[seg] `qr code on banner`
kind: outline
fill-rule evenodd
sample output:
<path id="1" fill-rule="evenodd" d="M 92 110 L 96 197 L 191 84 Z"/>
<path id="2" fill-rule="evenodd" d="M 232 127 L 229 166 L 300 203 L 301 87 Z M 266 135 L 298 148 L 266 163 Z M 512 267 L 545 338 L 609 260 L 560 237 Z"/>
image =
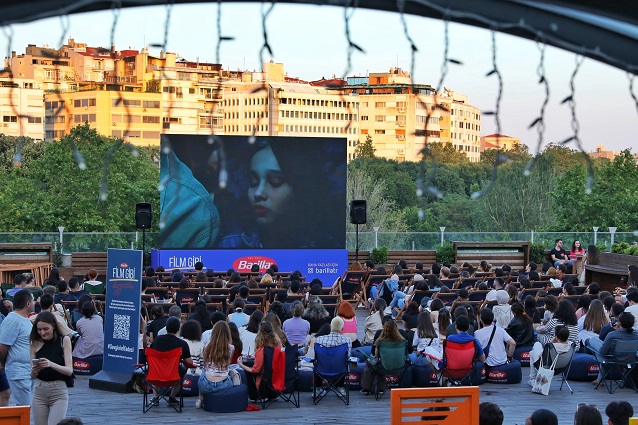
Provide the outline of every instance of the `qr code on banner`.
<path id="1" fill-rule="evenodd" d="M 129 340 L 130 334 L 130 316 L 126 315 L 122 315 L 114 314 L 114 328 L 113 337 L 114 339 Z"/>

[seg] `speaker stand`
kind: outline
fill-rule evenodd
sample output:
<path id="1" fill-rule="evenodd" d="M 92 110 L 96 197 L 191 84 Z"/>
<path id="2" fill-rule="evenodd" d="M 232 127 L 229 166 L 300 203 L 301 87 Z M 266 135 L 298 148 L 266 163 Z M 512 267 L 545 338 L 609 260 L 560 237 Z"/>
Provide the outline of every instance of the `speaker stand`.
<path id="1" fill-rule="evenodd" d="M 143 263 L 142 265 L 144 269 L 146 266 L 145 248 L 145 228 L 143 228 L 142 248 L 143 254 Z"/>
<path id="2" fill-rule="evenodd" d="M 357 222 L 356 227 L 356 240 L 355 257 L 355 261 L 358 262 L 358 256 L 359 246 L 358 241 L 359 229 L 359 225 Z"/>

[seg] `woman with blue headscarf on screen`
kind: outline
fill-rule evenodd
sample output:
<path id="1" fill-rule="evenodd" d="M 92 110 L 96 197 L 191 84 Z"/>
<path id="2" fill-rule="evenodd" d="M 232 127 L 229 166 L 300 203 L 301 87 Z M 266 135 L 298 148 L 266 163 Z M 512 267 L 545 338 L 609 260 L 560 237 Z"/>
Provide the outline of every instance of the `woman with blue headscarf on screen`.
<path id="1" fill-rule="evenodd" d="M 219 248 L 272 248 L 276 249 L 321 248 L 344 248 L 344 236 L 345 217 L 340 213 L 345 203 L 345 165 L 336 165 L 341 161 L 345 162 L 345 158 L 340 158 L 338 149 L 332 153 L 330 144 L 317 140 L 269 140 L 257 140 L 250 148 L 244 203 L 246 212 L 238 221 L 239 228 L 221 239 Z"/>

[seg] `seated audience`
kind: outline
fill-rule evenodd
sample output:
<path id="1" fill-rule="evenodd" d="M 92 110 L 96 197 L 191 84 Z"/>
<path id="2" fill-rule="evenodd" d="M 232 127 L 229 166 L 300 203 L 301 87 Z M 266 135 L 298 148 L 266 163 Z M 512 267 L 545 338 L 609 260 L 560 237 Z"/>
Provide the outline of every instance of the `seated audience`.
<path id="1" fill-rule="evenodd" d="M 72 353 L 73 357 L 83 359 L 96 355 L 102 355 L 104 350 L 104 327 L 102 317 L 97 314 L 93 301 L 86 301 L 81 308 L 84 317 L 77 322 L 77 331 L 80 336 Z"/>

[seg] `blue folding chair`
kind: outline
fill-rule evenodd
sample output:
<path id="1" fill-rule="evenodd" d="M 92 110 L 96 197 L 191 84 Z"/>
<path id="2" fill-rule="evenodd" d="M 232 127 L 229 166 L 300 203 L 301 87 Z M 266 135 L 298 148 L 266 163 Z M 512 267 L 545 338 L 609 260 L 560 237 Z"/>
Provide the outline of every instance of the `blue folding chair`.
<path id="1" fill-rule="evenodd" d="M 315 354 L 314 367 L 313 400 L 314 405 L 318 404 L 329 392 L 333 392 L 344 404 L 349 405 L 349 385 L 346 379 L 349 372 L 348 353 L 348 345 L 344 344 L 334 347 L 326 347 L 316 342 L 314 346 Z"/>

